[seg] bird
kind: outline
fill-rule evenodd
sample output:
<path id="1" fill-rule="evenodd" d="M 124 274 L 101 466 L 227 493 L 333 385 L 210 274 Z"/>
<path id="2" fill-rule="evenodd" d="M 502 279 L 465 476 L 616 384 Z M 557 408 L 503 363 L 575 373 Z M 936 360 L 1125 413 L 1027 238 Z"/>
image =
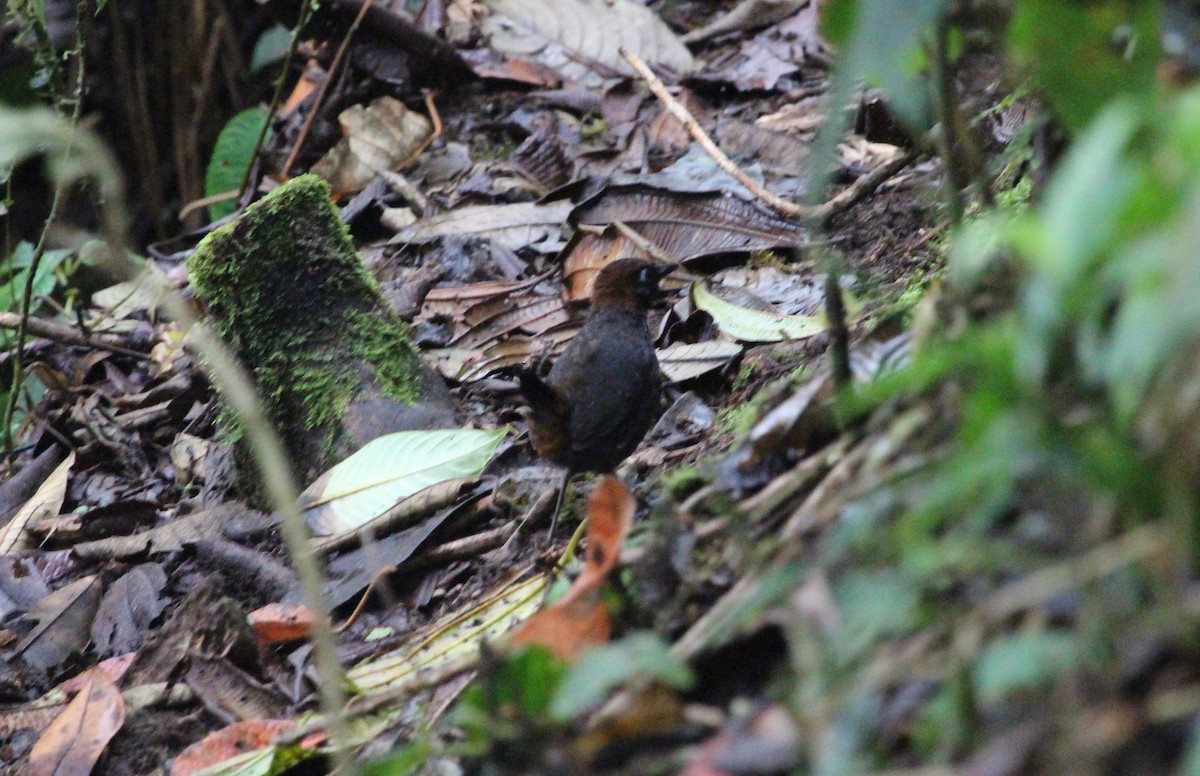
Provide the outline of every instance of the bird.
<path id="1" fill-rule="evenodd" d="M 543 380 L 527 367 L 516 371 L 520 390 L 528 406 L 526 416 L 534 448 L 541 458 L 565 468 L 567 477 L 582 472 L 610 473 L 634 451 L 657 417 L 661 395 L 661 374 L 645 315 L 662 293 L 659 282 L 676 267 L 672 265 L 625 257 L 606 265 L 596 278 L 591 299 L 591 309 L 584 324 Z"/>

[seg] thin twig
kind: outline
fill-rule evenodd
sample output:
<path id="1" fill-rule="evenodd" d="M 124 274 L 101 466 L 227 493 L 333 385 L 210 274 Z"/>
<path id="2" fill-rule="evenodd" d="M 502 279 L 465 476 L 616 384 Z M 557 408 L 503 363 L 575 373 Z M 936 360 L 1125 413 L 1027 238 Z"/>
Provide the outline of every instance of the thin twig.
<path id="1" fill-rule="evenodd" d="M 9 312 L 0 312 L 0 328 L 20 330 L 21 322 L 25 320 L 25 330 L 27 334 L 68 345 L 90 347 L 142 359 L 150 359 L 148 354 L 129 347 L 125 340 L 119 337 L 97 333 L 89 333 L 81 331 L 75 327 L 52 320 L 21 315 Z"/>
<path id="2" fill-rule="evenodd" d="M 811 221 L 822 222 L 851 206 L 870 194 L 884 182 L 912 162 L 917 156 L 909 151 L 904 151 L 868 174 L 861 177 L 838 195 L 819 205 L 811 206 L 791 202 L 772 193 L 740 169 L 715 143 L 700 125 L 690 111 L 671 95 L 664 84 L 636 54 L 621 48 L 621 53 L 667 110 L 682 123 L 691 136 L 723 170 L 733 177 L 765 205 L 783 216 Z"/>
<path id="3" fill-rule="evenodd" d="M 45 253 L 48 237 L 62 204 L 66 183 L 61 180 L 56 182 L 49 213 L 43 223 L 43 227 L 29 264 L 22 296 L 12 369 L 12 379 L 4 407 L 2 436 L 5 457 L 10 458 L 13 451 L 12 422 L 23 383 L 23 357 L 27 336 L 33 296 L 33 289 L 40 265 Z M 85 75 L 85 57 L 83 51 L 83 21 L 85 17 L 84 6 L 82 2 L 76 9 L 76 45 L 75 52 L 78 67 L 77 80 L 74 88 L 72 113 L 70 123 L 72 134 L 77 130 L 82 112 Z M 74 133 L 63 155 L 69 158 L 74 152 Z"/>
<path id="4" fill-rule="evenodd" d="M 313 123 L 323 103 L 331 83 L 334 79 L 351 41 L 369 9 L 373 4 L 374 0 L 365 0 L 352 24 L 343 39 L 336 53 L 325 78 L 318 89 L 309 113 L 306 117 L 295 143 L 280 173 L 282 179 L 286 179 L 311 129 Z"/>
<path id="5" fill-rule="evenodd" d="M 840 262 L 835 254 L 830 250 L 827 262 L 827 273 L 825 283 L 825 306 L 830 338 L 829 348 L 833 381 L 836 388 L 843 389 L 850 385 L 852 377 L 850 365 L 849 330 L 846 320 L 846 310 L 840 284 Z"/>
<path id="6" fill-rule="evenodd" d="M 403 162 L 395 168 L 396 172 L 402 170 L 415 163 L 426 149 L 442 134 L 444 127 L 435 103 L 437 91 L 430 91 L 424 95 L 424 102 L 432 124 L 432 133 L 413 150 Z"/>
<path id="7" fill-rule="evenodd" d="M 302 3 L 301 11 L 296 26 L 292 31 L 289 47 L 284 57 L 283 64 L 278 78 L 267 114 L 256 141 L 250 164 L 248 164 L 238 191 L 238 200 L 244 194 L 249 184 L 254 165 L 253 161 L 261 152 L 266 135 L 271 123 L 271 118 L 276 114 L 289 67 L 297 48 L 301 32 L 307 24 L 315 3 Z"/>

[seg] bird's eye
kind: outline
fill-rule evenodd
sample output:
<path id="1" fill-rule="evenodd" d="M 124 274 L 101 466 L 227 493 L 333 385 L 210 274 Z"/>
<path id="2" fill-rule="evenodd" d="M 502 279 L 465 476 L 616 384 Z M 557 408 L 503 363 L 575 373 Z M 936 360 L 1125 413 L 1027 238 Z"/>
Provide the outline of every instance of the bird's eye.
<path id="1" fill-rule="evenodd" d="M 648 283 L 653 281 L 654 279 L 649 268 L 643 267 L 638 274 L 638 281 L 641 283 Z"/>

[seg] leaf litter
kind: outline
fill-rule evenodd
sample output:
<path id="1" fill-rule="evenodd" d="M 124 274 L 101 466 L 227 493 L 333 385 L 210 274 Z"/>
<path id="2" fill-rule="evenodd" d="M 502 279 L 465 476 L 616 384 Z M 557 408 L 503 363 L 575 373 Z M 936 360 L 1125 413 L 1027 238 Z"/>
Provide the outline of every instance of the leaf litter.
<path id="1" fill-rule="evenodd" d="M 866 649 L 863 639 L 910 647 L 911 664 L 879 658 L 879 667 L 900 672 L 888 689 L 906 693 L 921 680 L 917 659 L 941 653 L 913 640 L 904 582 L 887 576 L 829 583 L 798 545 L 775 548 L 766 566 L 748 564 L 742 536 L 778 536 L 824 545 L 820 563 L 844 564 L 856 541 L 838 515 L 886 512 L 875 486 L 910 473 L 938 449 L 937 409 L 890 407 L 843 436 L 820 348 L 828 338 L 818 310 L 822 293 L 807 231 L 765 209 L 715 168 L 639 85 L 628 84 L 623 46 L 677 78 L 699 69 L 684 100 L 698 116 L 709 110 L 719 139 L 770 186 L 791 186 L 804 171 L 803 141 L 810 138 L 824 86 L 824 48 L 813 32 L 816 2 L 750 25 L 712 28 L 712 41 L 691 52 L 651 9 L 632 3 L 495 3 L 477 21 L 492 59 L 465 57 L 487 81 L 472 99 L 438 98 L 445 134 L 405 169 L 407 188 L 390 178 L 353 226 L 362 244 L 381 241 L 384 264 L 438 268 L 438 278 L 414 305 L 417 327 L 442 320 L 449 334 L 427 355 L 454 387 L 471 433 L 491 440 L 466 472 L 439 471 L 447 492 L 391 494 L 325 533 L 354 532 L 405 497 L 425 496 L 405 519 L 352 546 L 331 546 L 329 595 L 342 609 L 361 599 L 364 612 L 340 636 L 363 719 L 374 717 L 407 741 L 422 722 L 399 708 L 486 664 L 494 642 L 540 643 L 564 657 L 598 660 L 611 681 L 590 688 L 568 681 L 580 695 L 552 707 L 604 742 L 570 745 L 563 729 L 530 749 L 530 758 L 554 750 L 590 760 L 606 745 L 640 747 L 639 730 L 653 727 L 617 702 L 639 697 L 680 728 L 691 670 L 702 687 L 725 650 L 741 647 L 764 660 L 729 659 L 720 670 L 759 675 L 752 694 L 765 699 L 762 666 L 782 664 L 768 643 L 783 630 L 805 640 L 829 635 L 870 602 L 889 604 L 895 621 L 847 636 L 837 649 Z M 306 629 L 302 610 L 272 610 L 269 634 L 261 608 L 285 599 L 229 564 L 203 565 L 201 548 L 228 541 L 268 557 L 281 547 L 271 517 L 228 502 L 228 462 L 222 462 L 217 403 L 197 364 L 153 315 L 157 300 L 126 286 L 92 299 L 109 318 L 139 326 L 165 348 L 150 363 L 117 353 L 90 365 L 83 347 L 48 344 L 43 360 L 69 388 L 45 398 L 28 449 L 50 450 L 62 433 L 76 446 L 61 478 L 39 477 L 56 499 L 26 492 L 28 510 L 153 509 L 153 525 L 115 536 L 66 541 L 65 557 L 30 542 L 15 560 L 37 564 L 49 595 L 14 607 L 6 656 L 24 661 L 26 688 L 10 700 L 30 705 L 46 680 L 64 678 L 112 651 L 139 650 L 129 689 L 183 677 L 182 695 L 207 709 L 206 731 L 246 724 L 246 741 L 283 753 L 297 721 L 267 717 L 313 707 L 307 647 L 284 646 Z M 685 401 L 633 459 L 684 450 L 665 471 L 653 464 L 630 467 L 640 504 L 608 497 L 615 486 L 604 480 L 588 510 L 589 531 L 599 530 L 601 513 L 621 513 L 617 527 L 584 538 L 587 558 L 564 597 L 542 606 L 553 579 L 535 524 L 502 531 L 535 505 L 501 503 L 492 476 L 530 461 L 522 442 L 497 448 L 499 429 L 520 422 L 509 369 L 554 356 L 578 328 L 593 278 L 606 262 L 626 256 L 666 257 L 700 280 L 667 283 L 674 306 L 651 321 L 672 400 L 688 389 L 716 418 Z M 929 264 L 928 234 L 936 229 L 920 190 L 930 175 L 900 179 L 832 226 L 854 268 L 868 283 L 868 313 L 883 314 L 897 289 L 877 290 Z M 799 756 L 792 720 L 769 704 L 739 718 L 725 696 L 720 715 L 699 727 L 717 736 L 687 772 L 734 756 L 714 751 L 749 742 L 765 751 L 744 767 L 791 767 Z M 864 387 L 902 363 L 909 340 L 869 339 L 865 316 L 852 317 L 854 374 Z M 977 688 L 996 697 L 1018 682 L 994 669 L 1006 648 L 1051 673 L 1070 661 L 1055 644 L 1032 638 L 999 645 L 984 664 Z M 512 77 L 557 79 L 578 106 L 608 104 L 606 128 L 588 111 L 554 106 L 498 78 L 497 60 Z M 329 163 L 350 194 L 407 159 L 405 152 L 384 160 Z M 533 156 L 531 115 L 573 139 L 548 160 Z M 852 139 L 840 164 L 871 168 L 894 151 Z M 349 147 L 389 145 L 352 121 L 328 134 Z M 578 7 L 589 8 L 581 23 L 554 33 L 546 23 Z M 626 583 L 637 591 L 628 607 L 613 614 L 607 601 Z M 381 214 L 398 207 L 422 214 L 397 230 Z M 536 202 L 564 182 L 567 169 L 584 187 Z M 636 26 L 621 14 L 636 14 L 655 34 L 631 41 Z M 404 453 L 381 455 L 380 471 L 393 476 Z M 620 88 L 630 89 L 623 126 L 614 120 Z M 701 86 L 729 82 L 741 92 L 712 94 Z M 454 445 L 443 441 L 419 457 L 427 463 Z M 95 679 L 75 696 L 92 707 Z M 17 754 L 42 759 L 50 742 Z M 607 652 L 585 651 L 617 633 Z M 642 640 L 637 632 L 653 628 L 662 640 Z M 749 432 L 734 436 L 738 413 Z M 187 651 L 169 646 L 186 633 Z M 610 178 L 615 161 L 628 178 Z M 498 121 L 482 120 L 480 101 Z M 633 720 L 632 730 L 604 720 Z M 12 542 L 28 541 L 17 524 Z M 295 140 L 285 129 L 272 142 Z M 253 608 L 258 635 L 246 623 Z"/>

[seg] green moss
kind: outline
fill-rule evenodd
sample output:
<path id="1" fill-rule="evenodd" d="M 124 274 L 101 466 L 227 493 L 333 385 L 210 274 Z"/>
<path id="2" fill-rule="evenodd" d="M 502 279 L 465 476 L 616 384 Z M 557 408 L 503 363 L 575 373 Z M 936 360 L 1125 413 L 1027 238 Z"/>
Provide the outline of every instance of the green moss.
<path id="1" fill-rule="evenodd" d="M 755 364 L 746 360 L 741 366 L 731 385 L 732 390 L 736 392 L 748 386 L 756 372 Z"/>
<path id="2" fill-rule="evenodd" d="M 417 385 L 413 377 L 418 356 L 410 343 L 408 326 L 402 321 L 391 317 L 364 314 L 351 311 L 347 324 L 356 334 L 353 341 L 354 353 L 357 358 L 372 366 L 375 378 L 385 396 L 406 403 L 413 403 L 418 397 Z"/>
<path id="3" fill-rule="evenodd" d="M 407 327 L 389 313 L 375 281 L 362 262 L 330 198 L 328 185 L 318 176 L 305 175 L 289 181 L 247 209 L 240 218 L 205 237 L 188 263 L 192 285 L 206 306 L 211 326 L 233 349 L 252 373 L 270 416 L 280 430 L 292 455 L 299 461 L 335 452 L 341 445 L 340 422 L 365 378 L 356 362 L 366 364 L 384 396 L 410 404 L 418 397 L 419 356 L 408 340 Z M 313 443 L 313 438 L 324 435 L 324 443 Z"/>
<path id="4" fill-rule="evenodd" d="M 661 478 L 661 484 L 672 500 L 677 503 L 682 501 L 694 492 L 708 483 L 712 477 L 703 475 L 697 468 L 690 466 L 685 466 L 676 470 L 664 472 Z"/>

